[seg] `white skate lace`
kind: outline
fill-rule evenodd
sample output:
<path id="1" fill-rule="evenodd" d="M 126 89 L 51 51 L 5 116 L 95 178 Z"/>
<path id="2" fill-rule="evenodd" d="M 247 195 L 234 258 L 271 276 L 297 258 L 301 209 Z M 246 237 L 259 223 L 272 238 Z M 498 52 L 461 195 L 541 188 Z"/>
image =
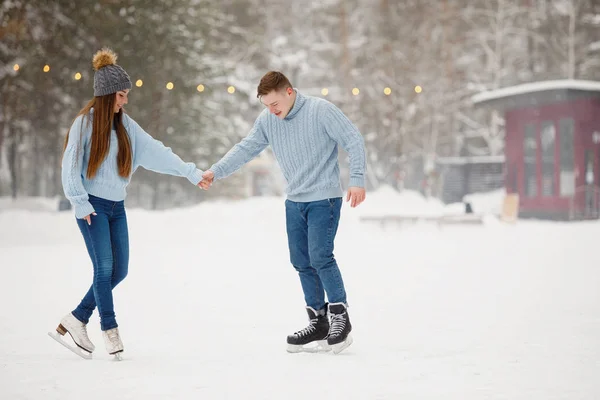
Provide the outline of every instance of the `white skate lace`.
<path id="1" fill-rule="evenodd" d="M 91 342 L 88 336 L 87 331 L 87 325 L 83 323 L 79 322 L 72 326 L 71 333 L 75 334 L 77 336 L 81 339 Z"/>
<path id="2" fill-rule="evenodd" d="M 107 334 L 108 338 L 112 345 L 116 347 L 119 346 L 120 342 L 119 334 L 115 331 L 114 331 Z"/>
<path id="3" fill-rule="evenodd" d="M 316 325 L 318 321 L 318 319 L 312 319 L 311 321 L 310 319 L 310 324 L 306 327 L 299 331 L 294 333 L 295 336 L 300 337 L 300 338 L 308 335 L 312 333 L 316 330 Z"/>
<path id="4" fill-rule="evenodd" d="M 336 336 L 341 334 L 345 328 L 346 322 L 344 314 L 333 314 L 332 316 L 331 323 L 331 327 L 330 331 L 329 336 Z"/>
<path id="5" fill-rule="evenodd" d="M 85 324 L 81 326 L 81 335 L 85 340 L 90 341 L 89 336 L 88 338 L 87 328 Z"/>

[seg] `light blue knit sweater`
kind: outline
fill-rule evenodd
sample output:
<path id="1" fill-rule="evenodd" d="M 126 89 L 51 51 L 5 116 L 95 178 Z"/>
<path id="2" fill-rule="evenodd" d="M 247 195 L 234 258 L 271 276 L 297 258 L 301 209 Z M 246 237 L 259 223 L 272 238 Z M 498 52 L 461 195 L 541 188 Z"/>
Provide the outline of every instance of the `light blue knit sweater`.
<path id="1" fill-rule="evenodd" d="M 287 182 L 286 194 L 288 199 L 297 202 L 308 202 L 343 196 L 338 159 L 338 144 L 348 152 L 350 160 L 350 171 L 349 186 L 364 187 L 366 168 L 366 156 L 363 138 L 358 130 L 344 114 L 334 105 L 324 99 L 303 95 L 296 90 L 296 100 L 288 115 L 282 121 L 266 109 L 260 114 L 248 136 L 238 143 L 219 161 L 209 168 L 214 172 L 215 179 L 225 178 L 236 171 L 270 145 Z"/>
<path id="2" fill-rule="evenodd" d="M 74 209 L 76 217 L 81 219 L 95 211 L 89 200 L 88 194 L 112 201 L 120 201 L 126 198 L 126 188 L 132 176 L 125 178 L 119 176 L 117 164 L 118 142 L 115 129 L 111 130 L 111 141 L 108 155 L 101 165 L 92 179 L 86 177 L 90 154 L 91 142 L 93 110 L 90 115 L 77 117 L 72 126 L 69 133 L 69 139 L 62 160 L 62 184 L 65 195 L 72 205 Z M 187 178 L 192 184 L 197 185 L 202 178 L 203 171 L 196 168 L 195 164 L 183 162 L 172 150 L 153 138 L 140 127 L 132 118 L 125 114 L 123 122 L 129 136 L 133 154 L 132 167 L 132 175 L 139 166 L 160 173 Z"/>

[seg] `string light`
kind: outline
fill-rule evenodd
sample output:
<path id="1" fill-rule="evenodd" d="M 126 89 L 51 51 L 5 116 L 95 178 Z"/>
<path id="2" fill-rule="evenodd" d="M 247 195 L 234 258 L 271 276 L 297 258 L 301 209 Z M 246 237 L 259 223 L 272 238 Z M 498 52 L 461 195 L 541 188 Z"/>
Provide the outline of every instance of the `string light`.
<path id="1" fill-rule="evenodd" d="M 202 84 L 198 84 L 196 88 L 198 92 L 203 93 L 207 88 Z M 227 86 L 227 92 L 230 94 L 235 94 L 236 89 L 233 85 Z M 415 93 L 419 94 L 423 92 L 423 87 L 417 84 L 414 88 Z M 392 89 L 389 87 L 385 87 L 383 90 L 384 95 L 388 96 L 392 94 Z M 322 88 L 320 92 L 322 96 L 329 96 L 329 88 Z M 83 76 L 80 72 L 76 72 L 72 77 L 76 80 L 81 80 Z M 360 94 L 360 90 L 355 86 L 351 91 L 354 96 L 358 96 Z M 51 68 L 49 64 L 45 64 L 43 68 L 43 72 L 48 73 Z M 139 78 L 134 84 L 138 87 L 143 87 L 143 81 Z M 173 82 L 167 82 L 166 87 L 169 90 L 173 90 L 174 86 Z M 19 71 L 21 67 L 19 64 L 13 64 L 13 71 Z"/>

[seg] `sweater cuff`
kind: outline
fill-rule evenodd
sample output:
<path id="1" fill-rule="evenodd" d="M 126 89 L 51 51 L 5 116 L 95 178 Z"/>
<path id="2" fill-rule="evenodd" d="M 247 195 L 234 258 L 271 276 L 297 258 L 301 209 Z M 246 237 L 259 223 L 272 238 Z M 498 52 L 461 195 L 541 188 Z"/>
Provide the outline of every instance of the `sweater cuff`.
<path id="1" fill-rule="evenodd" d="M 193 185 L 197 186 L 202 180 L 203 171 L 199 169 L 196 168 L 187 178 Z"/>
<path id="2" fill-rule="evenodd" d="M 216 164 L 214 164 L 208 169 L 213 172 L 214 176 L 214 180 L 222 179 L 223 175 L 222 169 Z"/>
<path id="3" fill-rule="evenodd" d="M 80 204 L 74 205 L 76 219 L 82 219 L 86 216 L 91 214 L 95 212 L 94 208 L 93 207 L 89 201 Z"/>
<path id="4" fill-rule="evenodd" d="M 364 188 L 364 176 L 354 176 L 349 178 L 349 187 L 357 187 Z"/>

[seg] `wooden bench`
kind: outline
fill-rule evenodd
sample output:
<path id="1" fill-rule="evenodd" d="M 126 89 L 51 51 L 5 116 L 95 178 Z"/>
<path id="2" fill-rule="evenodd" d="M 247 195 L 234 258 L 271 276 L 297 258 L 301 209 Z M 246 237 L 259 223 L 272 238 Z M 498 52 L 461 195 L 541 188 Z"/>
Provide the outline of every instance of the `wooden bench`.
<path id="1" fill-rule="evenodd" d="M 374 222 L 384 226 L 388 223 L 392 223 L 401 225 L 406 224 L 414 224 L 418 222 L 428 222 L 435 223 L 439 225 L 460 224 L 483 224 L 483 215 L 473 214 L 467 214 L 431 215 L 414 215 L 389 214 L 376 216 L 374 215 L 360 217 L 361 222 Z"/>
<path id="2" fill-rule="evenodd" d="M 387 214 L 363 216 L 359 218 L 363 222 L 375 222 L 383 226 L 387 223 L 393 223 L 401 225 L 409 223 L 412 224 L 422 221 L 435 223 L 439 226 L 444 225 L 458 224 L 479 225 L 484 223 L 484 214 L 469 213 L 465 213 L 459 214 L 432 214 L 428 215 L 402 214 Z M 519 198 L 518 194 L 507 194 L 503 201 L 501 212 L 496 216 L 501 221 L 507 223 L 514 223 L 518 220 L 519 208 Z"/>

